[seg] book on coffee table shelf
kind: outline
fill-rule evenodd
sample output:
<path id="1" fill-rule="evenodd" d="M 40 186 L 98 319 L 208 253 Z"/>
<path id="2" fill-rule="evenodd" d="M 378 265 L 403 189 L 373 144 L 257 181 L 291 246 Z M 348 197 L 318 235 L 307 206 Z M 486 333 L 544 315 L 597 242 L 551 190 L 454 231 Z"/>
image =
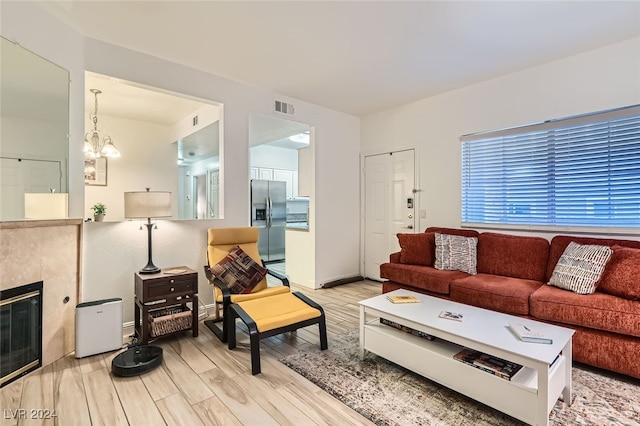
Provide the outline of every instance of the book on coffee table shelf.
<path id="1" fill-rule="evenodd" d="M 420 299 L 412 295 L 387 295 L 387 299 L 393 303 L 399 304 L 406 303 L 419 303 Z"/>
<path id="2" fill-rule="evenodd" d="M 463 315 L 464 314 L 455 312 L 447 311 L 441 311 L 439 315 L 440 318 L 443 318 L 456 321 L 463 321 Z"/>
<path id="3" fill-rule="evenodd" d="M 478 365 L 486 369 L 491 370 L 495 374 L 508 380 L 510 380 L 517 372 L 521 370 L 523 366 L 506 360 L 483 353 L 478 358 L 474 360 L 474 365 Z"/>
<path id="4" fill-rule="evenodd" d="M 549 337 L 545 335 L 534 327 L 525 325 L 521 323 L 512 323 L 508 325 L 512 333 L 522 341 L 527 342 L 547 344 L 552 344 L 553 340 Z"/>
<path id="5" fill-rule="evenodd" d="M 393 321 L 384 318 L 380 318 L 380 323 L 384 324 L 397 329 L 428 340 L 434 340 L 435 337 L 424 332 L 405 326 Z"/>
<path id="6" fill-rule="evenodd" d="M 484 371 L 495 375 L 506 380 L 512 380 L 510 379 L 524 367 L 522 365 L 474 350 L 468 348 L 464 348 L 459 352 L 454 355 L 454 359 Z"/>

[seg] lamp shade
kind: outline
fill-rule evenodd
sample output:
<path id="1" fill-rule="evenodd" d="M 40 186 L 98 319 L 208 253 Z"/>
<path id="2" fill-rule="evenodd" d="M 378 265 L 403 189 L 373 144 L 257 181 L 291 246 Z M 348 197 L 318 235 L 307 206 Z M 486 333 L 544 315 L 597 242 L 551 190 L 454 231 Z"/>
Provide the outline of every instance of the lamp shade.
<path id="1" fill-rule="evenodd" d="M 171 199 L 171 192 L 157 191 L 142 191 L 138 192 L 124 192 L 124 216 L 129 219 L 146 218 L 168 217 L 172 216 Z"/>
<path id="2" fill-rule="evenodd" d="M 24 193 L 25 209 L 25 219 L 57 219 L 68 218 L 68 193 Z"/>

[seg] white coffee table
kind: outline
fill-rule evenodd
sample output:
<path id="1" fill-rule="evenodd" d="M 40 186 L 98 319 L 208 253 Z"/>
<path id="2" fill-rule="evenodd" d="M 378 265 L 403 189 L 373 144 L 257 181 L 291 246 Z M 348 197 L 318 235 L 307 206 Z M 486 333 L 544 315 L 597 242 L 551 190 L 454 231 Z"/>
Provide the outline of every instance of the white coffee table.
<path id="1" fill-rule="evenodd" d="M 561 394 L 564 401 L 570 404 L 572 396 L 571 381 L 573 330 L 445 300 L 405 290 L 396 290 L 360 302 L 360 349 L 362 358 L 369 351 L 531 425 L 548 425 L 548 415 Z M 520 364 L 525 367 L 509 381 L 458 361 L 452 357 L 463 348 L 467 347 Z M 552 344 L 529 343 L 520 341 L 508 330 L 508 324 L 515 321 L 533 326 L 552 339 Z M 437 337 L 433 340 L 428 340 L 380 323 L 381 317 Z M 410 294 L 420 299 L 421 303 L 395 304 L 386 299 L 388 295 Z M 464 319 L 460 322 L 438 317 L 443 310 L 464 314 Z"/>

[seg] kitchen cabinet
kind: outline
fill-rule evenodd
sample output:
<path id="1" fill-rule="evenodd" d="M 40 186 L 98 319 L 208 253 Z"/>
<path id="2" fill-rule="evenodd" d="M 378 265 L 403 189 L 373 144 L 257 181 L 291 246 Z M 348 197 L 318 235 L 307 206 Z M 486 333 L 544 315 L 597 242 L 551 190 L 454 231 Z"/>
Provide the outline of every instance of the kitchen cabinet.
<path id="1" fill-rule="evenodd" d="M 261 180 L 275 180 L 273 179 L 274 175 L 273 172 L 275 170 L 271 169 L 263 168 L 259 168 L 259 175 L 258 179 Z"/>
<path id="2" fill-rule="evenodd" d="M 274 169 L 270 168 L 250 167 L 250 179 L 255 180 L 261 180 L 282 181 L 286 182 L 286 197 L 287 199 L 298 196 L 298 172 L 294 170 Z"/>
<path id="3" fill-rule="evenodd" d="M 257 167 L 250 167 L 250 178 L 251 180 L 255 179 L 259 179 L 259 168 Z"/>
<path id="4" fill-rule="evenodd" d="M 286 198 L 288 199 L 298 195 L 294 194 L 293 187 L 294 172 L 291 170 L 285 170 L 273 169 L 273 180 L 278 181 L 282 181 L 286 182 Z"/>

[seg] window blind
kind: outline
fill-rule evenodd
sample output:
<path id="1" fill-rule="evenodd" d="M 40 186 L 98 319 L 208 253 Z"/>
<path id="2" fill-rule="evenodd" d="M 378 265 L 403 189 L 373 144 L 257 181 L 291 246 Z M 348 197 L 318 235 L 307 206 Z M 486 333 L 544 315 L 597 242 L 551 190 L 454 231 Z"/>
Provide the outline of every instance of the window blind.
<path id="1" fill-rule="evenodd" d="M 555 226 L 570 227 L 575 226 L 640 228 L 640 105 L 626 108 L 485 133 L 462 136 L 462 224 L 467 225 L 487 224 Z"/>

